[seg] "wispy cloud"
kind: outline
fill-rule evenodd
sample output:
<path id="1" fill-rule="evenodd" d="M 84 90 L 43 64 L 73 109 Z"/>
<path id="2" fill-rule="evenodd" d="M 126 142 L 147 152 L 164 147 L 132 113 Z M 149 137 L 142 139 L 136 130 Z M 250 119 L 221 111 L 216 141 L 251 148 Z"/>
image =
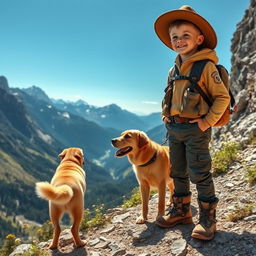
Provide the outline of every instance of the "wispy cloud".
<path id="1" fill-rule="evenodd" d="M 142 101 L 143 104 L 156 105 L 160 104 L 159 103 L 155 101 Z"/>

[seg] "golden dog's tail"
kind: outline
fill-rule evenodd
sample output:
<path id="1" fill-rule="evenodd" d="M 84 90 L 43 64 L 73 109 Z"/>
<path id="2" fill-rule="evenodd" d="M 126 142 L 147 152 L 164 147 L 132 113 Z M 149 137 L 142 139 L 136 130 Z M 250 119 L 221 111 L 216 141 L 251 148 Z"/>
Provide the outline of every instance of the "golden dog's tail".
<path id="1" fill-rule="evenodd" d="M 37 183 L 36 184 L 36 194 L 40 197 L 44 199 L 49 200 L 57 204 L 59 204 L 63 205 L 69 202 L 73 196 L 73 191 L 71 187 L 67 185 L 61 185 L 56 187 L 47 182 L 39 182 Z"/>

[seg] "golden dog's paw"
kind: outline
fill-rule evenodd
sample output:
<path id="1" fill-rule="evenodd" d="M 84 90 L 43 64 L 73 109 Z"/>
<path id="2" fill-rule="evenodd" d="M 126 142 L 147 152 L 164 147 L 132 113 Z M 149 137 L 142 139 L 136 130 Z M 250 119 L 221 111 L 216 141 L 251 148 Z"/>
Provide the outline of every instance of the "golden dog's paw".
<path id="1" fill-rule="evenodd" d="M 78 243 L 76 243 L 77 248 L 78 247 L 82 247 L 86 245 L 87 243 L 87 241 L 86 240 L 82 240 Z"/>
<path id="2" fill-rule="evenodd" d="M 136 221 L 136 224 L 144 224 L 147 220 L 147 218 L 142 217 L 144 216 L 139 216 Z"/>

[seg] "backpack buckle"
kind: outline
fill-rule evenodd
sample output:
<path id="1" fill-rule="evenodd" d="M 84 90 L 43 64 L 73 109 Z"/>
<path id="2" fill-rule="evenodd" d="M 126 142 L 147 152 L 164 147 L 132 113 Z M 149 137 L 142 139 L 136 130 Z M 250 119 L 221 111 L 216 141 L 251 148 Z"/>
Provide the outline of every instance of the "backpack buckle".
<path id="1" fill-rule="evenodd" d="M 191 78 L 194 82 L 198 82 L 199 80 L 198 81 L 197 77 L 193 76 L 191 76 Z"/>

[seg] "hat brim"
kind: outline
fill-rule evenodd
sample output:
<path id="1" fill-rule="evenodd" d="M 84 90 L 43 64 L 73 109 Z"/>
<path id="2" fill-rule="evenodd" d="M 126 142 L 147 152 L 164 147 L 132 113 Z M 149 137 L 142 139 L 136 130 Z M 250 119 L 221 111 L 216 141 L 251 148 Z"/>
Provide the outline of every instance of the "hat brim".
<path id="1" fill-rule="evenodd" d="M 184 10 L 175 10 L 163 14 L 157 18 L 155 22 L 154 27 L 156 33 L 160 40 L 168 47 L 172 49 L 172 45 L 170 40 L 169 29 L 170 24 L 177 20 L 184 20 L 192 23 L 198 27 L 204 36 L 204 41 L 202 45 L 203 48 L 208 48 L 213 49 L 216 47 L 217 43 L 217 37 L 215 32 L 211 25 L 201 16 L 196 13 L 190 11 Z"/>

